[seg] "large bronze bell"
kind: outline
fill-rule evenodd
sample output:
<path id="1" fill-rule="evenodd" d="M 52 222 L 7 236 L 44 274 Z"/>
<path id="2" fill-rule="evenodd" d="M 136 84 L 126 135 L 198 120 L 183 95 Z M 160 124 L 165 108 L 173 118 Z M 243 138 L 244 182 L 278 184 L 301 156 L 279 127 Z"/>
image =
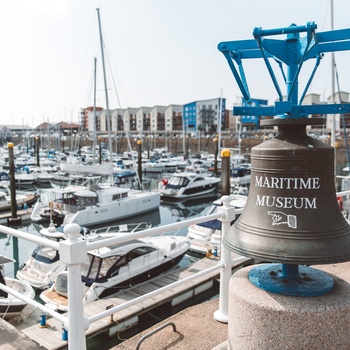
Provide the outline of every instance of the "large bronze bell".
<path id="1" fill-rule="evenodd" d="M 234 225 L 229 229 L 224 238 L 224 245 L 229 249 L 241 255 L 265 261 L 276 262 L 284 264 L 295 264 L 306 265 L 336 263 L 350 260 L 350 226 L 341 213 L 336 197 L 335 186 L 334 159 L 334 148 L 308 136 L 306 132 L 306 125 L 319 125 L 323 123 L 322 119 L 306 118 L 288 118 L 262 121 L 262 125 L 278 125 L 278 133 L 276 138 L 267 141 L 253 148 L 251 152 L 251 182 L 249 195 L 244 211 Z"/>

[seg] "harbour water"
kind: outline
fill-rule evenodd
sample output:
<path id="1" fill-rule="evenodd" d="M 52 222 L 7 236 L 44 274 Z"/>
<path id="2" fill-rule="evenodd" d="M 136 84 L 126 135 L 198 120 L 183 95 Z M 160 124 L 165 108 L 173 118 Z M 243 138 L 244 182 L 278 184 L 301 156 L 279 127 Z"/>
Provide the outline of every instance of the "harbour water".
<path id="1" fill-rule="evenodd" d="M 216 199 L 216 195 L 209 196 L 211 197 L 181 202 L 170 202 L 172 203 L 161 202 L 159 209 L 148 213 L 116 222 L 108 223 L 111 225 L 141 222 L 146 222 L 154 227 L 168 224 L 199 216 L 205 208 L 211 205 L 212 201 Z M 7 235 L 0 232 L 0 254 L 14 259 L 17 262 L 13 264 L 7 264 L 5 267 L 5 274 L 8 276 L 13 276 L 20 265 L 27 261 L 34 249 L 36 245 L 28 241 L 21 240 Z M 21 223 L 23 224 L 15 229 L 26 232 L 31 235 L 39 235 L 38 231 L 30 221 Z M 177 232 L 173 232 L 174 234 L 181 235 L 187 235 L 187 229 L 182 229 Z M 40 190 L 45 196 L 45 192 L 49 189 Z"/>

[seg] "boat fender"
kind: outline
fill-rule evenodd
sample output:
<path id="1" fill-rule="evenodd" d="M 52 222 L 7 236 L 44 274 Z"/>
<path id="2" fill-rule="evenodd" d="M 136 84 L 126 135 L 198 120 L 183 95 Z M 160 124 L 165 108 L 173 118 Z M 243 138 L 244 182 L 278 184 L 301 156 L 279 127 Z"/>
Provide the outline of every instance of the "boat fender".
<path id="1" fill-rule="evenodd" d="M 343 209 L 343 200 L 342 196 L 338 196 L 337 198 L 340 210 L 342 211 Z"/>
<path id="2" fill-rule="evenodd" d="M 206 256 L 206 258 L 210 258 L 212 256 L 212 252 L 211 249 L 207 249 Z"/>

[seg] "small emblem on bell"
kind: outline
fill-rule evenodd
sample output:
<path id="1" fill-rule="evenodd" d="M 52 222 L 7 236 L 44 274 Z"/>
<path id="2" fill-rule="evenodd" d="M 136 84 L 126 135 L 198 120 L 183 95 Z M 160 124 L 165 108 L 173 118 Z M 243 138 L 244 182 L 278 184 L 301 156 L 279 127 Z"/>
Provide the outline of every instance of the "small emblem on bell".
<path id="1" fill-rule="evenodd" d="M 277 211 L 268 211 L 268 214 L 272 216 L 272 224 L 273 226 L 278 225 L 282 225 L 284 224 L 289 226 L 287 227 L 295 228 L 296 230 L 297 226 L 297 217 L 294 215 L 289 215 L 283 212 Z"/>

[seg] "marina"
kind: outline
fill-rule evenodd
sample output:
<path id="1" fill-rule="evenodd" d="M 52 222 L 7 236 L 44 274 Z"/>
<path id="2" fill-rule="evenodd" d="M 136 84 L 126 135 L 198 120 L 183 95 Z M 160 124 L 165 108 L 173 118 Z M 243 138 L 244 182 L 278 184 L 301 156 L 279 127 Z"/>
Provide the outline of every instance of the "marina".
<path id="1" fill-rule="evenodd" d="M 181 267 L 181 262 L 179 268 L 174 270 L 168 274 L 161 276 L 155 280 L 153 287 L 152 286 L 153 281 L 141 284 L 141 290 L 139 296 L 135 299 L 136 294 L 133 292 L 130 293 L 131 303 L 140 304 L 140 310 L 141 314 L 145 307 L 144 302 L 146 299 L 150 299 L 147 309 L 158 306 L 163 303 L 170 303 L 171 306 L 174 307 L 182 303 L 188 299 L 192 299 L 194 295 L 199 295 L 203 292 L 211 288 L 221 269 L 221 263 L 214 254 L 211 259 L 205 258 L 201 258 L 196 261 Z M 106 322 L 101 325 L 101 330 L 96 330 L 94 325 L 92 328 L 92 335 L 106 331 L 106 324 L 110 324 L 110 317 L 108 317 Z M 168 229 L 186 227 L 186 222 L 176 223 L 168 224 Z M 57 330 L 56 326 L 57 337 L 61 336 L 59 348 L 66 346 L 66 340 L 62 336 L 62 332 Z M 165 230 L 167 226 L 162 226 L 147 230 L 149 233 L 154 232 L 161 232 Z M 123 327 L 127 328 L 131 325 L 135 325 L 135 315 L 131 317 L 131 321 L 127 321 Z M 126 297 L 121 297 L 119 293 L 116 297 L 125 303 L 125 306 L 120 306 L 122 310 L 127 304 Z M 189 219 L 189 224 L 194 221 L 201 221 L 206 220 L 200 217 Z M 29 320 L 25 320 L 19 328 L 22 332 L 26 332 L 24 326 Z M 234 262 L 240 264 L 247 261 L 246 258 L 239 258 Z M 46 332 L 51 329 L 48 327 L 38 327 Z M 113 315 L 117 311 L 113 311 L 114 305 L 112 309 L 104 312 L 112 312 L 109 316 Z M 37 322 L 32 328 L 34 333 L 38 328 Z M 58 322 L 62 322 L 62 316 L 56 315 Z M 46 244 L 46 240 L 42 240 L 38 238 L 37 241 Z M 160 295 L 164 293 L 158 300 L 155 295 Z M 56 345 L 53 346 L 46 344 L 50 348 L 55 348 Z M 110 301 L 108 297 L 98 301 L 106 300 Z M 124 292 L 129 296 L 129 289 Z M 142 235 L 142 231 L 134 234 Z M 100 321 L 91 323 L 92 324 L 99 324 Z M 89 307 L 95 303 L 92 303 L 85 306 Z M 17 230 L 19 237 L 23 236 Z M 220 215 L 215 213 L 214 218 Z M 48 311 L 49 315 L 54 311 Z M 117 330 L 111 330 L 112 334 Z M 96 244 L 95 241 L 89 244 Z M 56 321 L 49 321 L 53 324 Z M 124 293 L 122 290 L 120 293 Z"/>
<path id="2" fill-rule="evenodd" d="M 349 152 L 347 126 L 350 111 L 349 94 L 335 88 L 336 66 L 333 52 L 350 50 L 350 29 L 334 30 L 332 13 L 332 31 L 322 31 L 314 21 L 277 28 L 254 27 L 250 39 L 219 42 L 216 48 L 229 66 L 241 95 L 229 114 L 223 97 L 177 105 L 110 109 L 104 54 L 105 44 L 101 25 L 100 12 L 97 8 L 106 108 L 96 107 L 96 57 L 94 61 L 94 107 L 81 108 L 80 123 L 76 128 L 60 126 L 70 138 L 70 147 L 64 144 L 68 139 L 58 137 L 53 148 L 40 129 L 40 135 L 26 135 L 17 146 L 11 141 L 0 151 L 4 165 L 1 177 L 9 193 L 2 219 L 7 223 L 0 226 L 0 295 L 1 329 L 7 329 L 0 341 L 10 347 L 27 348 L 9 340 L 12 333 L 41 350 L 84 350 L 137 349 L 179 349 L 234 350 L 349 349 L 348 330 L 350 326 L 350 289 L 348 269 L 350 258 Z M 310 90 L 322 58 L 331 53 L 332 91 L 330 99 L 324 102 Z M 276 93 L 272 105 L 266 100 L 252 98 L 252 86 L 267 76 Z M 39 192 L 31 204 L 15 202 L 20 185 Z M 244 63 L 258 58 L 269 74 L 256 73 L 251 86 L 245 73 L 256 66 Z M 195 332 L 191 343 L 190 315 L 194 312 L 203 332 Z M 338 137 L 347 154 L 340 162 Z M 243 147 L 243 140 L 253 133 L 251 147 Z M 182 152 L 171 151 L 181 138 Z M 225 327 L 212 326 L 214 320 Z"/>
<path id="3" fill-rule="evenodd" d="M 111 226 L 110 231 L 106 231 L 102 228 L 94 228 L 91 232 L 100 234 L 105 237 L 114 237 L 116 228 L 122 235 L 128 226 L 133 227 L 138 230 L 153 227 L 159 227 L 171 223 L 175 223 L 181 220 L 198 217 L 202 214 L 200 213 L 217 197 L 215 194 L 210 197 L 197 200 L 193 199 L 188 202 L 181 202 L 174 204 L 161 203 L 158 209 L 144 215 L 138 215 L 139 224 L 134 224 L 134 219 L 132 218 L 117 221 L 115 227 Z M 24 249 L 23 242 L 9 236 L 3 236 L 4 240 L 6 244 L 2 245 L 4 254 L 15 258 L 16 262 L 12 266 L 15 270 L 12 270 L 10 265 L 6 267 L 6 274 L 12 276 L 16 275 L 17 270 L 21 270 L 36 248 L 34 244 L 26 244 Z M 29 208 L 24 211 L 20 210 L 16 213 L 22 216 L 23 220 L 22 225 L 17 228 L 35 236 L 39 235 L 41 225 L 37 226 L 34 222 L 30 222 L 30 217 L 31 209 Z M 181 229 L 173 232 L 175 234 L 181 236 L 187 235 L 187 229 Z M 44 188 L 39 190 L 44 198 L 51 189 Z M 180 266 L 188 264 L 189 259 L 187 255 L 182 263 L 180 261 Z M 59 237 L 59 231 L 55 234 L 49 234 Z M 45 272 L 43 271 L 45 275 L 50 271 Z M 34 285 L 37 287 L 41 284 Z M 48 225 L 44 223 L 44 227 Z M 47 228 L 43 230 L 49 231 Z"/>

